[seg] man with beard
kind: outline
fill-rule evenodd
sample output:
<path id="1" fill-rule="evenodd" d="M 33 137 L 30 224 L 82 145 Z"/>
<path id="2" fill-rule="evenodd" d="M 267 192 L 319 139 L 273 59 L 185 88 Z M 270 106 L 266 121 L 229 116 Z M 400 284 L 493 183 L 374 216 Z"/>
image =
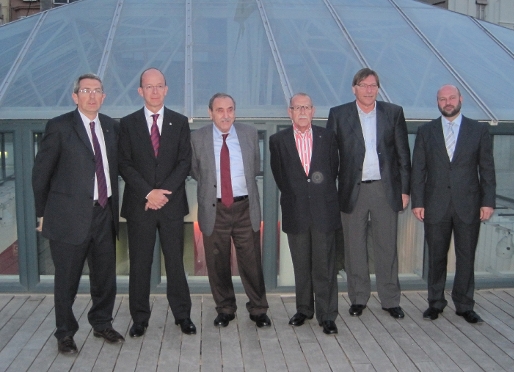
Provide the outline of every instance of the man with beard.
<path id="1" fill-rule="evenodd" d="M 458 88 L 452 85 L 443 85 L 437 93 L 437 103 L 442 116 L 420 127 L 417 135 L 413 154 L 411 190 L 412 202 L 412 211 L 418 220 L 424 222 L 425 234 L 429 254 L 428 295 L 429 308 L 422 314 L 425 320 L 436 320 L 447 304 L 444 293 L 446 279 L 447 257 L 453 230 L 456 258 L 455 278 L 451 296 L 456 308 L 456 314 L 463 317 L 468 323 L 482 323 L 480 316 L 473 311 L 474 303 L 474 261 L 480 226 L 480 222 L 488 220 L 494 212 L 496 186 L 492 143 L 487 124 L 478 122 L 465 117 L 460 112 L 463 99 Z"/>

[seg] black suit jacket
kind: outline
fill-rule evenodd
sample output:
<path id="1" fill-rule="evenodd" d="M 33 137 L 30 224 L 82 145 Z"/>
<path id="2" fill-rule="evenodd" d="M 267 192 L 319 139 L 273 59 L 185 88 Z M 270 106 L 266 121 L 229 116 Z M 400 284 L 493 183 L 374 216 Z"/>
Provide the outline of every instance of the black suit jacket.
<path id="1" fill-rule="evenodd" d="M 478 122 L 463 116 L 452 161 L 450 162 L 446 149 L 441 118 L 432 121 L 419 127 L 413 154 L 412 185 L 412 208 L 425 208 L 425 221 L 429 223 L 435 223 L 439 222 L 447 210 L 449 204 L 452 203 L 459 217 L 467 224 L 479 221 L 480 207 L 495 207 L 496 187 L 492 142 L 487 124 Z"/>
<path id="2" fill-rule="evenodd" d="M 126 183 L 124 191 L 121 213 L 122 217 L 135 220 L 145 218 L 146 195 L 154 189 L 165 189 L 171 191 L 172 195 L 167 195 L 169 202 L 159 210 L 165 216 L 172 219 L 182 218 L 189 213 L 185 189 L 185 180 L 190 170 L 191 162 L 190 128 L 186 117 L 165 107 L 164 111 L 159 150 L 157 158 L 155 156 L 143 108 L 121 119 L 120 124 L 119 159 L 119 171 Z"/>
<path id="3" fill-rule="evenodd" d="M 399 211 L 403 210 L 402 194 L 410 194 L 410 172 L 411 168 L 407 129 L 402 107 L 393 104 L 380 101 L 376 101 L 377 143 L 377 150 L 379 161 L 381 178 L 389 204 L 394 211 Z M 340 208 L 342 212 L 349 213 L 353 211 L 358 197 L 362 176 L 362 170 L 365 153 L 365 143 L 355 100 L 353 101 L 330 109 L 327 125 L 327 129 L 335 131 L 339 148 L 340 168 L 338 181 Z"/>
<path id="4" fill-rule="evenodd" d="M 44 217 L 43 234 L 48 239 L 76 245 L 83 243 L 86 238 L 92 222 L 95 172 L 95 160 L 92 146 L 78 110 L 76 110 L 52 119 L 48 121 L 33 168 L 32 180 L 37 216 Z M 106 147 L 112 193 L 110 205 L 112 209 L 115 231 L 118 232 L 118 168 L 117 149 L 119 129 L 116 121 L 105 115 L 99 114 Z"/>
<path id="5" fill-rule="evenodd" d="M 305 232 L 313 225 L 318 230 L 324 232 L 333 231 L 340 227 L 341 223 L 337 202 L 338 198 L 336 185 L 336 181 L 339 164 L 336 141 L 333 132 L 313 125 L 312 127 L 313 143 L 309 175 L 307 176 L 302 165 L 296 145 L 292 126 L 271 136 L 269 143 L 271 155 L 270 159 L 272 171 L 277 185 L 281 192 L 280 202 L 282 209 L 282 228 L 284 232 L 293 234 Z"/>

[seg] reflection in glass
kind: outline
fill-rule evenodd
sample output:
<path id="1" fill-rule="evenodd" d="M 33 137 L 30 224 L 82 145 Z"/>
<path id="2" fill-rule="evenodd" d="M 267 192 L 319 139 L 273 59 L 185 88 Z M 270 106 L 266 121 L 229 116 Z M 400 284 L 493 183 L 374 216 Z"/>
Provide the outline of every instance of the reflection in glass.
<path id="1" fill-rule="evenodd" d="M 18 244 L 15 200 L 15 179 L 14 168 L 13 133 L 0 133 L 0 275 L 14 275 L 19 273 L 18 256 Z"/>

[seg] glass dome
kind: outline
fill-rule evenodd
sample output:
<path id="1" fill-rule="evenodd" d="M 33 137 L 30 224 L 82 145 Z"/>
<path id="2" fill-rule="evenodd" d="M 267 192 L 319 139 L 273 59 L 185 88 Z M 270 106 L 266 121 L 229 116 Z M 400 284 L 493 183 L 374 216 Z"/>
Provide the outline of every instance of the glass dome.
<path id="1" fill-rule="evenodd" d="M 215 92 L 222 91 L 231 94 L 237 102 L 238 118 L 284 118 L 289 97 L 296 92 L 307 92 L 314 100 L 318 117 L 326 117 L 330 107 L 353 100 L 351 81 L 356 71 L 366 66 L 378 71 L 381 81 L 380 99 L 403 105 L 408 119 L 429 119 L 438 116 L 435 95 L 441 85 L 448 83 L 458 85 L 464 98 L 463 112 L 470 117 L 483 120 L 514 120 L 514 31 L 412 0 L 83 0 L 4 25 L 0 27 L 0 119 L 48 119 L 75 107 L 71 98 L 72 83 L 81 73 L 94 72 L 102 78 L 107 96 L 102 109 L 103 113 L 119 118 L 141 107 L 143 102 L 137 92 L 140 72 L 149 67 L 157 67 L 165 73 L 169 89 L 165 105 L 194 119 L 207 117 L 207 101 Z"/>

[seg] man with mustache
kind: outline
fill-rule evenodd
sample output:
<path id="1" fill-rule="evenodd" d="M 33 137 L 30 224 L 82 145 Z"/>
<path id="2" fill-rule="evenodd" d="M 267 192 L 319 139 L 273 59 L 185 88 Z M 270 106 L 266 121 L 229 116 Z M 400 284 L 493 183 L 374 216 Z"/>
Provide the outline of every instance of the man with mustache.
<path id="1" fill-rule="evenodd" d="M 261 215 L 259 197 L 256 178 L 260 171 L 260 153 L 257 130 L 250 126 L 235 122 L 235 102 L 229 94 L 217 93 L 209 101 L 208 111 L 213 124 L 202 127 L 191 134 L 192 154 L 191 176 L 197 181 L 198 211 L 198 222 L 202 233 L 209 280 L 218 315 L 213 322 L 216 327 L 226 327 L 235 317 L 237 306 L 231 275 L 231 242 L 235 244 L 237 263 L 242 283 L 249 300 L 246 305 L 250 318 L 259 328 L 271 326 L 271 321 L 266 314 L 268 307 L 262 269 L 260 235 Z"/>
<path id="2" fill-rule="evenodd" d="M 456 259 L 456 266 L 452 297 L 456 310 L 456 314 L 463 317 L 468 323 L 482 323 L 480 316 L 474 312 L 474 261 L 481 221 L 487 221 L 494 213 L 496 184 L 492 143 L 488 128 L 488 124 L 469 119 L 461 114 L 462 97 L 458 88 L 452 85 L 443 85 L 437 93 L 437 102 L 441 117 L 419 127 L 413 152 L 412 171 L 412 211 L 416 218 L 424 223 L 425 237 L 428 247 L 429 262 L 428 281 L 428 296 L 429 308 L 422 314 L 425 320 L 436 320 L 447 304 L 444 294 L 447 270 L 447 256 L 453 231 Z"/>
<path id="3" fill-rule="evenodd" d="M 395 318 L 404 318 L 404 313 L 399 305 L 401 295 L 398 277 L 397 224 L 398 213 L 405 209 L 409 202 L 410 180 L 410 154 L 406 124 L 402 107 L 386 102 L 376 100 L 380 86 L 378 74 L 369 68 L 364 68 L 357 72 L 353 78 L 352 87 L 356 100 L 330 109 L 327 128 L 335 131 L 339 147 L 340 163 L 338 186 L 344 238 L 345 262 L 348 284 L 348 292 L 351 303 L 349 313 L 353 316 L 361 316 L 370 296 L 371 288 L 369 274 L 367 237 L 369 220 L 372 234 L 377 289 L 382 308 Z"/>

